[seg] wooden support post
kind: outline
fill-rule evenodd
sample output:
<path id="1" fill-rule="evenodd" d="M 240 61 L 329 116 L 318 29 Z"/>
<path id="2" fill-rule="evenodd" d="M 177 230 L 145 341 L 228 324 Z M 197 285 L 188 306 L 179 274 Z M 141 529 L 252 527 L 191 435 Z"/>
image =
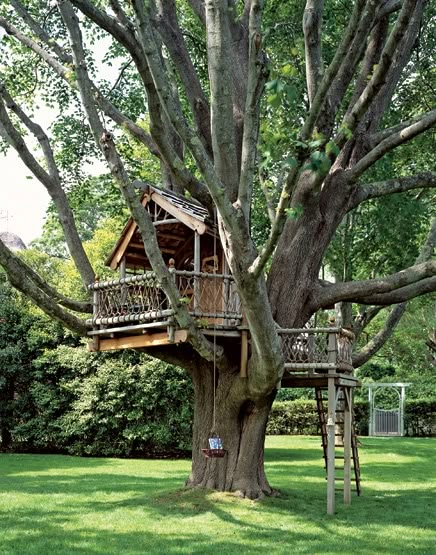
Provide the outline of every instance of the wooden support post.
<path id="1" fill-rule="evenodd" d="M 336 333 L 332 331 L 328 333 L 328 345 L 327 349 L 328 363 L 337 364 L 337 340 Z M 329 327 L 334 329 L 335 325 L 335 318 L 331 317 L 329 320 Z"/>
<path id="2" fill-rule="evenodd" d="M 126 259 L 127 258 L 123 257 L 120 262 L 119 268 L 120 278 L 121 279 L 125 278 L 126 276 Z"/>
<path id="3" fill-rule="evenodd" d="M 99 295 L 100 293 L 98 289 L 94 289 L 93 294 L 93 317 L 94 323 L 99 316 Z M 89 350 L 93 352 L 98 352 L 100 349 L 100 339 L 96 334 L 92 339 L 89 346 Z M 93 330 L 97 330 L 100 328 L 94 324 Z M 96 276 L 96 282 L 98 279 Z"/>
<path id="4" fill-rule="evenodd" d="M 126 257 L 123 257 L 120 262 L 119 269 L 120 275 L 120 279 L 124 279 L 126 276 Z M 122 305 L 126 304 L 127 300 L 128 292 L 128 286 L 129 285 L 125 284 L 121 286 L 121 303 Z"/>
<path id="5" fill-rule="evenodd" d="M 315 360 L 316 346 L 315 336 L 313 333 L 308 335 L 308 341 L 307 345 L 308 355 L 308 362 L 314 362 Z"/>
<path id="6" fill-rule="evenodd" d="M 352 395 L 351 388 L 347 387 L 343 387 L 344 395 L 344 438 L 343 442 L 344 446 L 344 504 L 351 504 L 351 444 L 352 422 Z"/>
<path id="7" fill-rule="evenodd" d="M 399 430 L 400 436 L 404 436 L 404 420 L 405 400 L 405 387 L 403 384 L 401 387 L 400 405 L 400 409 L 399 418 L 400 418 L 399 425 Z"/>
<path id="8" fill-rule="evenodd" d="M 334 514 L 335 510 L 335 443 L 336 397 L 336 389 L 334 376 L 328 376 L 328 403 L 327 426 L 327 513 L 330 515 Z M 335 371 L 329 370 L 329 374 Z"/>
<path id="9" fill-rule="evenodd" d="M 169 319 L 169 324 L 167 328 L 168 337 L 169 343 L 174 343 L 175 341 L 175 320 L 173 315 L 171 315 Z M 173 280 L 177 288 L 177 279 L 175 271 L 175 260 L 172 258 L 170 258 L 169 263 L 169 270 L 172 275 Z"/>
<path id="10" fill-rule="evenodd" d="M 201 272 L 201 254 L 200 235 L 196 230 L 194 233 L 194 272 Z M 200 306 L 200 277 L 196 275 L 194 277 L 194 311 L 198 310 Z"/>
<path id="11" fill-rule="evenodd" d="M 374 436 L 374 416 L 373 403 L 374 401 L 371 387 L 369 387 L 368 390 L 369 411 L 369 429 L 368 434 L 370 437 Z"/>
<path id="12" fill-rule="evenodd" d="M 247 378 L 248 376 L 247 368 L 248 360 L 248 331 L 241 331 L 241 349 L 240 372 L 240 378 Z"/>

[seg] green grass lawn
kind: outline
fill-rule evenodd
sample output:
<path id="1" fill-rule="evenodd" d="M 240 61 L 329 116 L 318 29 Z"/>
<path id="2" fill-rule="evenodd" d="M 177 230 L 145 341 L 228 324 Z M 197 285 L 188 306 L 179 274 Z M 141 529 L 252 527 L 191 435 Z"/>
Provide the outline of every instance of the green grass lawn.
<path id="1" fill-rule="evenodd" d="M 398 553 L 436 554 L 436 439 L 380 438 L 362 438 L 361 454 L 363 497 L 353 497 L 351 507 L 344 506 L 338 492 L 336 516 L 328 517 L 325 513 L 326 486 L 319 437 L 268 437 L 266 454 L 268 475 L 272 485 L 281 489 L 282 497 L 253 502 L 238 499 L 231 495 L 180 489 L 189 471 L 190 461 L 101 459 L 48 455 L 0 455 L 0 554 L 60 554 L 237 553 L 371 554 Z"/>

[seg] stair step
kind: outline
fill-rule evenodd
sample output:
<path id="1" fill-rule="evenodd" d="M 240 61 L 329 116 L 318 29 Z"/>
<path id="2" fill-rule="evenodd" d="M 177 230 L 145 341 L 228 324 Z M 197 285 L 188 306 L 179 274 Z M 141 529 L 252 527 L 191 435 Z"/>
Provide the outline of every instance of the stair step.
<path id="1" fill-rule="evenodd" d="M 343 492 L 345 490 L 342 488 L 335 488 L 335 491 L 339 491 Z M 357 489 L 351 489 L 351 492 L 355 492 L 359 493 Z"/>

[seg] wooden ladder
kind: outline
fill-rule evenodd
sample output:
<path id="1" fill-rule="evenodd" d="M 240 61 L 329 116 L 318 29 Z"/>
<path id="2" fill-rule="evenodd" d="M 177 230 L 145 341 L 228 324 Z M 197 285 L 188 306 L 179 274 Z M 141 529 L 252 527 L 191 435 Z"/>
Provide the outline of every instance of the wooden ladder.
<path id="1" fill-rule="evenodd" d="M 327 470 L 327 431 L 326 412 L 324 404 L 325 399 L 323 393 L 327 389 L 322 387 L 315 387 L 315 395 L 320 427 L 324 461 L 326 472 Z M 353 465 L 353 474 L 355 486 L 354 493 L 355 491 L 359 497 L 361 494 L 361 481 L 360 466 L 358 450 L 358 440 L 354 424 L 354 417 L 351 429 L 351 446 Z M 344 461 L 344 454 L 335 454 L 335 460 Z M 335 466 L 335 470 L 339 471 L 343 471 L 345 467 L 339 465 Z M 342 446 L 343 444 L 343 434 L 334 434 L 342 439 Z M 340 409 L 335 412 L 337 416 L 344 411 Z M 343 481 L 343 476 L 339 476 L 335 479 L 339 481 Z M 342 491 L 342 488 L 334 488 L 338 491 Z M 340 421 L 339 417 L 336 421 Z M 341 447 L 341 445 L 337 445 L 337 447 Z"/>

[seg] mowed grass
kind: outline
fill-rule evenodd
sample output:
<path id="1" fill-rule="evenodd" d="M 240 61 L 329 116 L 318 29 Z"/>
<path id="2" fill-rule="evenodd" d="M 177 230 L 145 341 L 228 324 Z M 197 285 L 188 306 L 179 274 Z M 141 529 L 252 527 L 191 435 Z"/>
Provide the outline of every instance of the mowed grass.
<path id="1" fill-rule="evenodd" d="M 372 554 L 401 553 L 436 554 L 436 439 L 380 438 L 363 438 L 361 452 L 363 495 L 359 498 L 353 496 L 351 507 L 344 506 L 338 492 L 336 516 L 330 517 L 325 514 L 326 487 L 319 437 L 268 437 L 266 455 L 268 476 L 272 484 L 281 490 L 281 497 L 254 502 L 238 499 L 228 494 L 181 489 L 190 467 L 190 461 L 170 460 L 130 460 L 41 455 L 0 454 L 0 554 L 62 554 L 237 553 Z"/>

